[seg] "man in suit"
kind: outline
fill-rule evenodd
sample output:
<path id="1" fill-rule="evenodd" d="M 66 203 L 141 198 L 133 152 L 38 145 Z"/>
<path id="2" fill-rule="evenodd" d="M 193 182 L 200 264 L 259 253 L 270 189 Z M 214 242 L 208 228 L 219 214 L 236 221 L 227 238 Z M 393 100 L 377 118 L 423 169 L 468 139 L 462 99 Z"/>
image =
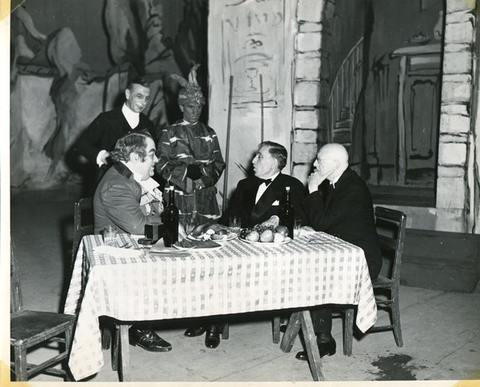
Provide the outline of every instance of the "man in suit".
<path id="1" fill-rule="evenodd" d="M 122 137 L 116 144 L 110 155 L 115 164 L 105 173 L 96 190 L 93 203 L 94 211 L 94 225 L 95 233 L 100 233 L 104 227 L 110 225 L 119 230 L 133 234 L 143 234 L 145 224 L 150 221 L 160 221 L 160 216 L 163 211 L 162 194 L 157 188 L 158 184 L 151 178 L 154 173 L 154 167 L 158 160 L 154 141 L 148 132 L 134 132 Z M 157 352 L 166 352 L 172 349 L 171 345 L 156 334 L 150 323 L 135 323 L 130 330 L 130 342 L 148 351 Z"/>
<path id="2" fill-rule="evenodd" d="M 249 228 L 268 220 L 273 216 L 279 216 L 286 191 L 286 187 L 290 187 L 291 201 L 294 207 L 295 217 L 305 220 L 305 215 L 301 204 L 304 197 L 304 186 L 299 180 L 291 176 L 280 173 L 286 164 L 288 153 L 284 146 L 270 141 L 261 142 L 257 152 L 252 162 L 255 175 L 239 181 L 229 203 L 228 208 L 222 218 L 222 223 L 228 224 L 229 218 L 233 216 L 240 216 L 242 228 Z"/>
<path id="3" fill-rule="evenodd" d="M 380 272 L 382 260 L 375 224 L 373 204 L 371 194 L 365 182 L 349 167 L 347 150 L 340 144 L 330 143 L 320 148 L 314 163 L 315 171 L 308 177 L 308 195 L 304 201 L 304 208 L 308 218 L 308 223 L 317 231 L 324 231 L 362 248 L 365 254 L 370 275 L 372 279 L 376 278 Z M 318 307 L 311 311 L 312 319 L 321 356 L 336 354 L 336 343 L 331 334 L 332 320 L 332 310 L 327 307 Z M 296 354 L 297 359 L 307 360 L 307 354 L 303 351 Z"/>
<path id="4" fill-rule="evenodd" d="M 304 186 L 297 178 L 280 173 L 287 163 L 287 150 L 281 145 L 275 142 L 265 141 L 260 144 L 252 163 L 255 175 L 242 180 L 238 184 L 226 211 L 218 222 L 227 225 L 231 216 L 240 216 L 242 228 L 248 228 L 268 220 L 273 216 L 279 216 L 282 202 L 286 192 L 286 186 L 291 188 L 291 200 L 294 206 L 295 215 L 303 220 L 305 216 L 300 205 L 303 198 Z M 219 345 L 220 339 L 218 330 L 222 330 L 224 324 L 221 323 L 222 319 L 216 319 L 213 326 L 211 318 L 197 320 L 197 325 L 187 329 L 185 335 L 189 337 L 195 337 L 207 332 L 205 342 L 207 347 L 215 348 Z M 210 223 L 206 223 L 202 229 L 208 229 Z M 219 328 L 211 330 L 212 327 Z"/>
<path id="5" fill-rule="evenodd" d="M 76 149 L 93 165 L 99 165 L 95 170 L 95 180 L 94 189 L 111 164 L 110 152 L 114 147 L 117 141 L 128 133 L 143 130 L 147 130 L 150 134 L 156 143 L 158 139 L 157 133 L 151 120 L 141 112 L 145 109 L 150 97 L 150 86 L 148 82 L 142 78 L 138 78 L 129 82 L 125 91 L 125 103 L 120 107 L 107 112 L 100 113 L 84 132 L 80 136 L 76 143 Z"/>

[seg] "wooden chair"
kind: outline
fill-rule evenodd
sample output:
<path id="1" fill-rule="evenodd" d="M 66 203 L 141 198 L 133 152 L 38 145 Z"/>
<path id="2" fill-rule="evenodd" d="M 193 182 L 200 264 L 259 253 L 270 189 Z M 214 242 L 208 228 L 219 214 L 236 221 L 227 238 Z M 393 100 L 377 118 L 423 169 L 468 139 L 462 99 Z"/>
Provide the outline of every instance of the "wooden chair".
<path id="1" fill-rule="evenodd" d="M 13 379 L 19 381 L 26 381 L 38 373 L 43 372 L 63 377 L 66 380 L 70 380 L 69 375 L 66 370 L 52 367 L 60 363 L 66 361 L 69 355 L 70 347 L 75 320 L 75 316 L 58 313 L 27 310 L 23 309 L 23 301 L 22 297 L 20 279 L 15 253 L 15 247 L 12 238 L 11 259 L 11 266 L 10 286 L 11 284 L 10 344 L 14 351 L 14 362 L 10 363 L 13 371 Z M 57 355 L 48 359 L 39 365 L 33 364 L 27 362 L 27 350 L 34 346 L 50 343 L 53 341 L 58 342 L 64 345 L 64 349 Z"/>
<path id="2" fill-rule="evenodd" d="M 389 330 L 393 330 L 397 346 L 402 347 L 403 343 L 401 330 L 399 300 L 400 278 L 401 261 L 404 247 L 406 220 L 406 216 L 403 212 L 379 206 L 376 206 L 375 211 L 376 230 L 379 236 L 379 243 L 382 251 L 383 265 L 386 266 L 382 271 L 388 273 L 384 276 L 380 274 L 376 279 L 372 280 L 372 285 L 376 295 L 376 299 L 377 307 L 390 309 L 391 313 L 391 323 L 383 326 L 375 326 L 369 329 L 368 333 L 373 332 Z M 334 312 L 334 317 L 343 316 L 343 354 L 347 356 L 352 356 L 354 318 L 355 316 L 355 308 L 350 308 L 346 307 L 339 312 Z M 278 317 L 273 320 L 273 331 L 274 343 L 278 343 L 280 335 L 280 322 Z M 388 293 L 386 298 L 377 297 L 378 290 L 385 291 Z"/>
<path id="3" fill-rule="evenodd" d="M 389 330 L 393 330 L 395 340 L 398 347 L 402 347 L 403 343 L 401 330 L 399 298 L 401 264 L 404 247 L 406 223 L 406 216 L 403 212 L 378 206 L 375 209 L 376 226 L 379 237 L 379 241 L 382 251 L 382 256 L 384 260 L 383 265 L 387 265 L 386 276 L 380 275 L 372 281 L 374 291 L 383 290 L 387 291 L 390 295 L 386 298 L 376 297 L 377 306 L 388 308 L 391 313 L 391 319 L 390 324 L 372 327 L 368 332 L 373 332 Z"/>
<path id="4" fill-rule="evenodd" d="M 73 267 L 80 242 L 83 237 L 94 233 L 94 224 L 93 201 L 93 197 L 88 197 L 84 198 L 80 198 L 74 205 L 74 226 L 73 231 L 72 254 L 72 267 Z M 102 348 L 106 350 L 110 349 L 111 337 L 111 332 L 112 328 L 108 322 L 102 320 Z"/>
<path id="5" fill-rule="evenodd" d="M 74 264 L 79 244 L 83 236 L 95 233 L 94 232 L 93 203 L 93 199 L 91 197 L 78 199 L 80 200 L 74 204 L 74 228 L 73 232 L 72 255 L 72 266 Z"/>

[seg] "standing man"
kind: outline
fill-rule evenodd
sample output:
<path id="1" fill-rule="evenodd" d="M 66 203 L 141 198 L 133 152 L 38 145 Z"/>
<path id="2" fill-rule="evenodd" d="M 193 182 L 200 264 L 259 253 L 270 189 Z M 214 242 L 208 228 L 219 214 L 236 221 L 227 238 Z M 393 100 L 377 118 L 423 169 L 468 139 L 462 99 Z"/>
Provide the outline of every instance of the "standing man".
<path id="1" fill-rule="evenodd" d="M 94 233 L 100 233 L 106 225 L 111 225 L 121 231 L 133 234 L 143 234 L 145 224 L 150 221 L 160 221 L 160 216 L 163 210 L 161 191 L 157 189 L 158 184 L 151 178 L 154 173 L 154 166 L 157 161 L 155 143 L 147 132 L 129 133 L 117 142 L 110 155 L 114 163 L 112 167 L 105 173 L 96 190 L 93 203 L 94 209 Z M 156 334 L 150 323 L 136 323 L 130 329 L 130 343 L 151 352 L 166 352 L 172 349 L 171 345 Z"/>
<path id="2" fill-rule="evenodd" d="M 308 189 L 309 193 L 304 202 L 304 206 L 310 225 L 317 231 L 324 231 L 362 248 L 365 254 L 371 279 L 376 278 L 380 272 L 382 261 L 375 224 L 373 204 L 371 194 L 365 182 L 349 167 L 347 150 L 340 144 L 330 143 L 320 148 L 314 163 L 315 171 L 308 177 Z M 321 356 L 332 355 L 336 353 L 336 343 L 331 334 L 332 322 L 332 309 L 319 306 L 311 311 L 313 323 Z M 296 354 L 297 359 L 307 360 L 306 352 L 302 351 Z"/>
<path id="3" fill-rule="evenodd" d="M 216 197 L 217 190 L 215 186 L 225 168 L 224 162 L 216 133 L 213 129 L 199 121 L 205 99 L 196 78 L 197 63 L 190 71 L 188 81 L 175 74 L 173 76 L 183 87 L 179 93 L 178 102 L 180 109 L 183 114 L 183 119 L 171 126 L 163 129 L 159 145 L 157 171 L 169 184 L 175 186 L 175 203 L 179 209 L 180 223 L 193 220 L 197 225 L 214 220 L 220 217 L 220 212 Z"/>
<path id="4" fill-rule="evenodd" d="M 150 97 L 150 86 L 148 82 L 141 78 L 137 78 L 129 83 L 125 91 L 125 103 L 120 107 L 107 112 L 100 113 L 84 132 L 80 136 L 76 144 L 77 149 L 91 164 L 99 166 L 95 170 L 95 187 L 98 183 L 111 164 L 110 153 L 119 139 L 130 132 L 137 132 L 141 130 L 147 130 L 156 143 L 158 138 L 152 122 L 147 116 L 142 113 L 148 102 Z"/>
<path id="5" fill-rule="evenodd" d="M 288 153 L 283 145 L 269 141 L 265 141 L 259 144 L 258 150 L 252 162 L 255 175 L 239 181 L 230 201 L 226 212 L 222 217 L 222 222 L 228 224 L 229 217 L 234 216 L 241 216 L 241 224 L 243 228 L 250 228 L 269 219 L 274 215 L 279 216 L 280 214 L 282 202 L 286 192 L 286 187 L 290 187 L 291 202 L 293 203 L 295 216 L 301 219 L 304 224 L 305 216 L 301 204 L 304 197 L 304 187 L 301 181 L 291 176 L 281 173 L 286 164 Z"/>

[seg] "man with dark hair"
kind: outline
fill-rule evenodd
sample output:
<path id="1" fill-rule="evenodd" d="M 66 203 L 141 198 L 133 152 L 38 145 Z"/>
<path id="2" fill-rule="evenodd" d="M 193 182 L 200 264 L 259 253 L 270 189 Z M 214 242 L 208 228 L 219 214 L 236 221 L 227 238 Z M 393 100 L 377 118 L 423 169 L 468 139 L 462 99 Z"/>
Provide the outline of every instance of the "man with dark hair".
<path id="1" fill-rule="evenodd" d="M 238 184 L 226 211 L 218 221 L 228 226 L 230 217 L 235 216 L 241 217 L 241 226 L 245 228 L 252 227 L 257 224 L 267 221 L 274 216 L 279 216 L 283 199 L 286 193 L 286 187 L 290 187 L 290 193 L 296 216 L 303 220 L 304 216 L 303 211 L 300 205 L 303 199 L 304 186 L 298 179 L 280 172 L 286 165 L 288 154 L 284 146 L 275 142 L 265 141 L 260 144 L 252 163 L 255 175 L 242 180 Z M 213 321 L 210 317 L 197 320 L 196 325 L 186 330 L 185 335 L 191 337 L 198 336 L 207 331 L 205 342 L 207 347 L 214 348 L 219 345 L 220 339 L 216 326 L 221 331 L 224 325 L 222 317 Z M 207 229 L 212 222 L 204 224 L 203 229 Z"/>
<path id="2" fill-rule="evenodd" d="M 382 263 L 381 252 L 376 231 L 372 198 L 367 185 L 356 172 L 349 168 L 348 153 L 343 144 L 331 143 L 323 146 L 318 150 L 317 157 L 314 163 L 315 171 L 308 177 L 308 189 L 309 193 L 304 202 L 305 211 L 308 216 L 308 224 L 318 231 L 326 232 L 358 246 L 363 249 L 369 270 L 370 277 L 373 279 L 377 277 L 380 271 Z M 321 357 L 326 355 L 330 356 L 336 354 L 336 343 L 331 334 L 332 322 L 332 310 L 327 305 L 311 309 L 312 320 Z M 307 360 L 307 355 L 305 351 L 300 351 L 295 357 L 300 360 Z"/>
<path id="3" fill-rule="evenodd" d="M 84 132 L 80 136 L 76 143 L 76 149 L 93 165 L 99 165 L 95 170 L 95 187 L 111 164 L 110 156 L 110 152 L 114 147 L 117 141 L 128 133 L 143 130 L 147 130 L 153 138 L 155 143 L 158 141 L 157 133 L 151 120 L 141 112 L 145 109 L 150 97 L 150 86 L 148 82 L 142 78 L 138 78 L 129 82 L 125 91 L 125 102 L 122 107 L 116 108 L 107 112 L 100 113 Z"/>
<path id="4" fill-rule="evenodd" d="M 268 220 L 273 216 L 279 216 L 281 208 L 282 201 L 285 195 L 286 187 L 290 187 L 291 200 L 294 206 L 294 210 L 297 218 L 304 220 L 304 213 L 301 205 L 304 195 L 304 187 L 302 183 L 294 177 L 281 173 L 286 164 L 288 155 L 287 150 L 280 144 L 269 141 L 265 141 L 259 144 L 258 150 L 252 162 L 255 175 L 239 181 L 230 201 L 226 212 L 222 217 L 222 223 L 228 224 L 228 219 L 233 216 L 241 216 L 241 224 L 243 228 L 250 227 Z"/>
<path id="5" fill-rule="evenodd" d="M 147 132 L 129 133 L 118 141 L 110 154 L 114 164 L 106 173 L 98 185 L 94 197 L 93 205 L 94 209 L 94 233 L 100 233 L 104 227 L 111 225 L 117 230 L 133 234 L 143 234 L 146 223 L 152 221 L 160 222 L 160 216 L 163 211 L 162 194 L 158 189 L 158 183 L 152 179 L 155 163 L 157 162 L 155 142 Z M 166 352 L 172 349 L 171 345 L 156 334 L 150 323 L 140 324 L 136 323 L 130 330 L 130 342 L 141 347 L 146 350 L 156 352 Z"/>

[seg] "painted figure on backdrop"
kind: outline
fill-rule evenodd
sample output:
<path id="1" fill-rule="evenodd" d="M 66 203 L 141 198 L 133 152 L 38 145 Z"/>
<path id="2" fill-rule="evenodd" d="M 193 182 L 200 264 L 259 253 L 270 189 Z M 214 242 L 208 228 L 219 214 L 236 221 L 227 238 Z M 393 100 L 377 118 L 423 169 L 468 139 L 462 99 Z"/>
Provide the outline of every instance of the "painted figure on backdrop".
<path id="1" fill-rule="evenodd" d="M 149 221 L 159 221 L 163 210 L 163 198 L 157 182 L 152 179 L 155 164 L 158 160 L 156 156 L 156 148 L 153 138 L 145 131 L 128 134 L 117 141 L 114 148 L 109 154 L 114 164 L 105 174 L 99 183 L 94 196 L 94 233 L 100 233 L 104 227 L 111 225 L 117 230 L 133 234 L 143 234 L 145 225 Z M 130 343 L 152 352 L 166 352 L 172 349 L 171 344 L 164 340 L 156 334 L 150 322 L 136 323 L 130 328 Z"/>
<path id="2" fill-rule="evenodd" d="M 324 231 L 362 248 L 365 254 L 370 275 L 372 279 L 376 278 L 380 272 L 382 261 L 375 224 L 373 203 L 371 194 L 365 182 L 358 176 L 356 172 L 349 168 L 348 153 L 344 146 L 340 144 L 330 143 L 320 148 L 314 163 L 315 171 L 309 176 L 307 185 L 309 193 L 303 203 L 305 211 L 308 217 L 308 224 L 318 231 Z M 336 353 L 336 343 L 331 334 L 332 322 L 332 310 L 327 307 L 319 307 L 311 310 L 312 319 L 321 356 L 332 355 Z M 307 353 L 303 351 L 296 354 L 297 359 L 307 360 Z"/>
<path id="3" fill-rule="evenodd" d="M 99 166 L 95 170 L 95 181 L 94 188 L 111 165 L 112 161 L 110 155 L 117 141 L 128 133 L 144 130 L 148 131 L 156 143 L 158 139 L 157 131 L 152 122 L 147 116 L 142 113 L 148 102 L 150 97 L 150 85 L 144 78 L 138 78 L 129 82 L 125 91 L 125 102 L 122 106 L 107 112 L 100 113 L 84 132 L 80 136 L 76 143 L 77 150 L 93 165 Z"/>
<path id="4" fill-rule="evenodd" d="M 158 157 L 157 172 L 163 177 L 167 185 L 175 186 L 175 200 L 180 213 L 180 223 L 185 224 L 196 225 L 211 221 L 220 217 L 220 211 L 216 197 L 217 191 L 215 185 L 221 176 L 225 168 L 225 164 L 216 133 L 213 129 L 199 121 L 200 114 L 205 103 L 205 99 L 196 79 L 198 64 L 191 69 L 187 80 L 175 74 L 171 75 L 184 87 L 179 91 L 178 102 L 183 118 L 172 125 L 163 129 L 158 147 Z"/>

